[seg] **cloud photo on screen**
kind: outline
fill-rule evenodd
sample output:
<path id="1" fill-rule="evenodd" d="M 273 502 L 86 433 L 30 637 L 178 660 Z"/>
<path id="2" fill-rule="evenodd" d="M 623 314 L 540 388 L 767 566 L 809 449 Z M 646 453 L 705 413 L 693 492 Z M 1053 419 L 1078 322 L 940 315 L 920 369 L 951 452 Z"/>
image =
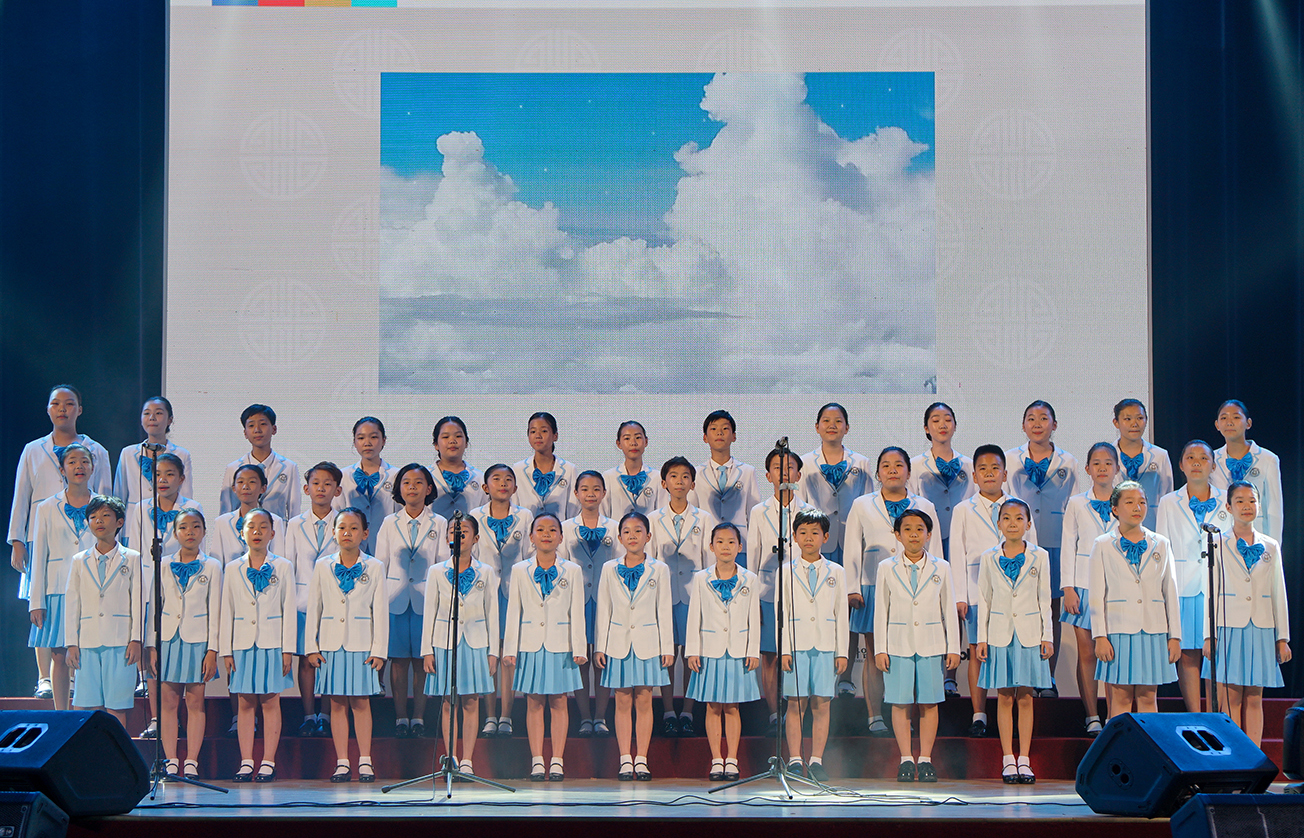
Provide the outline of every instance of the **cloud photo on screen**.
<path id="1" fill-rule="evenodd" d="M 773 393 L 919 393 L 930 387 L 936 368 L 934 93 L 933 73 L 523 74 L 384 73 L 381 80 L 380 389 L 390 393 L 576 394 Z"/>

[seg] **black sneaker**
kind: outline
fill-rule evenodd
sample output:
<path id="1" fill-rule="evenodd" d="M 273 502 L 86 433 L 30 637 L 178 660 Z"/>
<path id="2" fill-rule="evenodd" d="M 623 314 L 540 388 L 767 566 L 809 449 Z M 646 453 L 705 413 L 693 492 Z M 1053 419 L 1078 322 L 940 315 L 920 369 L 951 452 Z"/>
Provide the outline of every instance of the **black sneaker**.
<path id="1" fill-rule="evenodd" d="M 981 720 L 974 720 L 969 729 L 968 736 L 972 738 L 981 738 L 987 736 L 987 725 L 985 721 Z"/>
<path id="2" fill-rule="evenodd" d="M 797 777 L 806 777 L 805 764 L 799 759 L 792 759 L 787 763 L 786 768 L 787 772 Z"/>
<path id="3" fill-rule="evenodd" d="M 900 763 L 897 778 L 897 782 L 915 782 L 916 778 L 916 765 L 913 761 L 907 760 Z"/>
<path id="4" fill-rule="evenodd" d="M 297 736 L 302 737 L 313 737 L 316 735 L 317 725 L 315 718 L 309 716 L 304 718 L 297 731 Z"/>
<path id="5" fill-rule="evenodd" d="M 933 783 L 937 782 L 937 776 L 934 768 L 931 762 L 920 762 L 917 767 L 917 776 L 918 782 L 929 783 Z"/>
<path id="6" fill-rule="evenodd" d="M 410 726 L 410 738 L 423 738 L 425 735 L 425 726 L 423 721 L 413 721 Z"/>
<path id="7" fill-rule="evenodd" d="M 405 739 L 410 737 L 410 727 L 407 722 L 395 725 L 394 738 Z"/>
<path id="8" fill-rule="evenodd" d="M 822 763 L 817 763 L 813 762 L 808 764 L 807 770 L 809 778 L 821 783 L 827 783 L 829 780 L 829 776 Z"/>
<path id="9" fill-rule="evenodd" d="M 661 730 L 662 736 L 672 738 L 681 735 L 677 716 L 664 716 Z"/>
<path id="10" fill-rule="evenodd" d="M 689 716 L 681 716 L 679 718 L 679 736 L 684 737 L 695 737 L 697 733 L 693 719 Z"/>
<path id="11" fill-rule="evenodd" d="M 778 721 L 777 717 L 773 717 L 768 722 L 766 730 L 766 736 L 773 736 L 777 734 L 778 730 Z"/>

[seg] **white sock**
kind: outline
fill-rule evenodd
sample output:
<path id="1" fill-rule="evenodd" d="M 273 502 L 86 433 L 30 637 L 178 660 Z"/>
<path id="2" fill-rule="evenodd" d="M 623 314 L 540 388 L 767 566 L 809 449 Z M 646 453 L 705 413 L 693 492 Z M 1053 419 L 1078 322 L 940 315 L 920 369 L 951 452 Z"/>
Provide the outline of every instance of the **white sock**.
<path id="1" fill-rule="evenodd" d="M 679 714 L 680 718 L 691 720 L 692 718 L 692 714 L 688 712 L 681 711 Z"/>
<path id="2" fill-rule="evenodd" d="M 769 723 L 773 723 L 777 722 L 778 718 L 778 714 L 773 712 L 769 715 Z"/>
<path id="3" fill-rule="evenodd" d="M 986 725 L 988 721 L 988 717 L 986 713 L 973 713 L 973 721 L 976 722 L 980 721 Z"/>
<path id="4" fill-rule="evenodd" d="M 920 756 L 917 762 L 922 764 L 925 763 L 931 764 L 931 758 L 928 756 Z"/>
<path id="5" fill-rule="evenodd" d="M 396 720 L 396 726 L 408 726 L 409 722 L 408 718 L 401 718 Z"/>
<path id="6" fill-rule="evenodd" d="M 414 717 L 410 720 L 412 725 L 420 724 L 424 726 L 424 722 L 423 718 L 418 717 Z"/>
<path id="7" fill-rule="evenodd" d="M 1086 717 L 1085 722 L 1089 724 L 1094 721 L 1099 723 L 1100 719 L 1098 715 L 1091 715 Z"/>
<path id="8" fill-rule="evenodd" d="M 677 717 L 675 713 L 672 709 L 671 711 L 667 711 L 663 713 L 663 719 L 673 719 Z"/>
<path id="9" fill-rule="evenodd" d="M 900 760 L 901 764 L 903 764 L 914 761 L 912 757 L 908 755 L 903 755 Z"/>
<path id="10" fill-rule="evenodd" d="M 808 761 L 808 765 L 822 765 L 822 756 L 812 756 Z"/>
<path id="11" fill-rule="evenodd" d="M 790 757 L 788 765 L 789 764 L 790 766 L 795 765 L 801 765 L 802 761 L 800 757 Z"/>
<path id="12" fill-rule="evenodd" d="M 869 718 L 869 724 L 873 724 L 876 722 L 881 722 L 883 718 L 881 715 L 871 715 Z"/>

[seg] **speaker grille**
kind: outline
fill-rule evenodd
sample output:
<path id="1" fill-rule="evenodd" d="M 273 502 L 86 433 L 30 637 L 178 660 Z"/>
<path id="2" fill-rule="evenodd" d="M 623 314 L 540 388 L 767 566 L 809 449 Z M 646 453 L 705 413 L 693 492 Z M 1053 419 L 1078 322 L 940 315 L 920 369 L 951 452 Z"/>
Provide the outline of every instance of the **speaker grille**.
<path id="1" fill-rule="evenodd" d="M 1211 838 L 1297 838 L 1304 835 L 1304 806 L 1277 806 L 1267 810 L 1257 805 L 1211 805 L 1208 810 Z"/>

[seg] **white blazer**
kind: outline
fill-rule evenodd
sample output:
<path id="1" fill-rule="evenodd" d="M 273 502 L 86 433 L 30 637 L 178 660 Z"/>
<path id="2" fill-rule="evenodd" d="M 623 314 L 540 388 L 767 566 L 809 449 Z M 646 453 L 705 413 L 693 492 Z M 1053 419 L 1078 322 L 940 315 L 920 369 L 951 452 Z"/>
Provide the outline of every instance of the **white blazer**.
<path id="1" fill-rule="evenodd" d="M 152 497 L 148 497 L 128 509 L 126 524 L 121 531 L 119 537 L 123 544 L 141 553 L 148 565 L 152 559 L 152 546 L 154 534 L 154 523 L 152 515 L 154 507 Z M 170 523 L 159 527 L 161 554 L 165 559 L 179 552 L 180 547 Z M 175 510 L 190 509 L 196 509 L 203 515 L 202 504 L 188 497 L 178 496 L 174 506 Z M 204 552 L 208 537 L 206 532 L 199 549 Z"/>
<path id="2" fill-rule="evenodd" d="M 954 591 L 958 602 L 967 602 L 972 606 L 979 602 L 979 573 L 982 555 L 990 549 L 1003 543 L 1004 539 L 991 517 L 1009 497 L 1003 494 L 997 501 L 989 501 L 980 494 L 974 494 L 958 505 L 952 514 L 949 547 L 952 558 L 948 562 L 952 568 Z M 1025 538 L 1031 543 L 1036 544 L 1036 526 L 1031 523 Z"/>
<path id="3" fill-rule="evenodd" d="M 222 515 L 212 524 L 206 536 L 206 551 L 226 564 L 246 554 L 248 549 L 240 529 L 237 525 L 241 518 L 238 505 L 236 510 Z M 286 535 L 288 531 L 286 520 L 273 512 L 273 536 L 267 547 L 268 555 L 284 555 Z"/>
<path id="4" fill-rule="evenodd" d="M 222 564 L 217 559 L 201 553 L 196 560 L 202 564 L 202 569 L 190 578 L 185 589 L 181 589 L 176 576 L 171 569 L 171 562 L 165 563 L 161 575 L 161 588 L 163 596 L 161 636 L 165 642 L 178 636 L 185 643 L 206 643 L 209 650 L 216 652 L 219 646 L 223 572 Z M 148 647 L 154 647 L 153 610 L 151 601 L 146 607 L 145 639 Z"/>
<path id="5" fill-rule="evenodd" d="M 1259 495 L 1259 515 L 1255 522 L 1255 529 L 1271 537 L 1281 544 L 1284 523 L 1284 506 L 1279 459 L 1277 455 L 1251 441 L 1248 445 L 1252 460 L 1251 468 L 1245 473 L 1245 480 L 1255 487 Z M 1214 451 L 1215 468 L 1210 478 L 1212 483 L 1225 491 L 1231 480 L 1231 475 L 1226 465 L 1227 458 L 1226 445 Z"/>
<path id="6" fill-rule="evenodd" d="M 528 510 L 517 506 L 510 506 L 513 523 L 506 539 L 500 547 L 496 535 L 487 523 L 489 508 L 487 504 L 473 510 L 470 514 L 475 517 L 479 527 L 477 546 L 477 558 L 492 567 L 499 580 L 501 594 L 505 599 L 509 594 L 510 577 L 514 566 L 529 559 L 535 552 L 529 536 L 534 517 Z"/>
<path id="7" fill-rule="evenodd" d="M 848 465 L 847 474 L 836 491 L 823 474 L 819 466 L 828 464 L 821 446 L 802 456 L 803 467 L 798 483 L 798 493 L 806 503 L 825 513 L 830 519 L 829 539 L 822 549 L 826 553 L 833 553 L 844 546 L 844 529 L 854 501 L 874 490 L 873 463 L 867 457 L 844 447 L 844 460 Z"/>
<path id="8" fill-rule="evenodd" d="M 121 449 L 112 484 L 112 493 L 130 506 L 152 496 L 152 482 L 143 477 L 140 460 L 143 442 Z M 185 472 L 179 495 L 193 498 L 193 470 L 190 452 L 169 440 L 164 451 L 158 453 L 170 453 L 181 459 Z M 148 453 L 147 458 L 152 457 L 152 453 Z"/>
<path id="9" fill-rule="evenodd" d="M 36 507 L 44 500 L 63 490 L 65 486 L 54 451 L 52 434 L 25 444 L 17 465 L 7 543 L 24 542 L 30 549 L 36 521 Z M 81 433 L 79 441 L 91 451 L 93 469 L 89 487 L 92 493 L 111 494 L 112 488 L 111 463 L 107 452 L 100 444 Z"/>
<path id="10" fill-rule="evenodd" d="M 675 513 L 667 506 L 657 510 L 650 515 L 651 539 L 646 552 L 668 565 L 671 580 L 673 604 L 689 604 L 694 575 L 714 562 L 714 556 L 710 551 L 711 532 L 718 522 L 710 513 L 689 504 L 683 514 L 680 530 L 680 535 L 676 538 L 674 522 Z"/>
<path id="11" fill-rule="evenodd" d="M 1064 512 L 1070 497 L 1077 492 L 1077 477 L 1080 472 L 1078 461 L 1067 451 L 1055 446 L 1047 471 L 1047 478 L 1040 490 L 1028 477 L 1024 463 L 1027 453 L 1027 444 L 1007 451 L 1007 480 L 1004 488 L 1006 493 L 1026 501 L 1032 509 L 1032 521 L 1038 532 L 1038 545 L 1050 551 L 1060 549 Z"/>
<path id="12" fill-rule="evenodd" d="M 1010 646 L 1015 639 L 1024 647 L 1035 647 L 1044 642 L 1053 642 L 1053 627 L 1051 615 L 1051 591 L 1049 554 L 1026 537 L 1024 547 L 1025 561 L 1015 580 L 1011 581 L 1001 568 L 999 562 L 1003 555 L 1003 548 L 999 545 L 985 552 L 981 558 L 978 585 L 981 605 L 976 642 L 1002 647 Z"/>
<path id="13" fill-rule="evenodd" d="M 430 469 L 434 479 L 437 495 L 430 505 L 431 511 L 450 521 L 457 510 L 468 516 L 472 510 L 488 502 L 488 497 L 483 487 L 483 475 L 480 470 L 464 463 L 468 478 L 462 491 L 454 492 L 449 488 L 449 484 L 437 462 Z"/>
<path id="14" fill-rule="evenodd" d="M 513 464 L 513 470 L 516 476 L 517 490 L 511 500 L 512 504 L 528 509 L 535 517 L 544 511 L 558 516 L 563 521 L 579 513 L 580 507 L 574 493 L 577 470 L 576 465 L 556 456 L 553 471 L 557 475 L 549 489 L 542 498 L 536 491 L 533 475 L 535 468 L 533 455 Z"/>
<path id="15" fill-rule="evenodd" d="M 1237 546 L 1237 537 L 1229 531 L 1223 534 L 1215 562 L 1214 590 L 1221 601 L 1215 616 L 1220 626 L 1243 628 L 1251 624 L 1259 628 L 1274 629 L 1277 640 L 1290 640 L 1290 630 L 1283 558 L 1278 544 L 1271 537 L 1259 534 L 1255 541 L 1265 546 L 1264 554 L 1252 570 L 1247 568 Z M 1203 614 L 1204 638 L 1210 637 L 1207 608 Z"/>
<path id="16" fill-rule="evenodd" d="M 263 469 L 268 482 L 259 506 L 287 520 L 299 514 L 304 497 L 299 467 L 293 462 L 273 450 L 266 460 L 260 463 L 254 459 L 251 453 L 226 465 L 222 480 L 219 503 L 219 512 L 225 514 L 238 509 L 240 504 L 233 490 L 234 472 L 240 465 L 251 464 L 260 465 Z"/>
<path id="17" fill-rule="evenodd" d="M 279 649 L 284 653 L 294 653 L 297 645 L 297 619 L 293 600 L 295 584 L 294 569 L 288 560 L 270 553 L 265 560 L 273 566 L 271 583 L 261 592 L 256 592 L 246 573 L 249 563 L 247 554 L 227 563 L 224 569 L 223 590 L 218 639 L 219 655 L 223 657 L 232 656 L 234 652 L 256 647 L 265 650 Z"/>
<path id="18" fill-rule="evenodd" d="M 1208 591 L 1208 566 L 1203 555 L 1207 545 L 1207 536 L 1200 528 L 1200 523 L 1189 506 L 1189 488 L 1185 485 L 1177 491 L 1164 495 L 1158 506 L 1158 532 L 1169 540 L 1174 560 L 1178 595 L 1184 597 L 1193 597 Z M 1222 531 L 1230 531 L 1233 525 L 1232 517 L 1225 504 L 1225 493 L 1211 485 L 1210 497 L 1215 503 L 1214 511 L 1206 516 L 1205 523 L 1212 524 Z"/>
<path id="19" fill-rule="evenodd" d="M 954 512 L 963 502 L 977 493 L 977 487 L 973 479 L 973 465 L 971 457 L 960 455 L 961 471 L 948 486 L 942 478 L 934 457 L 929 452 L 912 457 L 910 475 L 907 481 L 908 494 L 924 496 L 934 505 L 938 519 L 934 524 L 942 533 L 943 558 L 954 564 L 950 554 L 950 534 L 952 530 Z"/>
<path id="20" fill-rule="evenodd" d="M 1137 480 L 1142 486 L 1148 503 L 1147 514 L 1142 526 L 1148 529 L 1156 529 L 1158 508 L 1162 498 L 1174 490 L 1174 476 L 1171 461 L 1167 451 L 1143 440 L 1142 460 L 1137 472 Z M 1120 465 L 1115 484 L 1131 479 L 1122 463 L 1123 453 L 1116 440 L 1114 445 L 1120 456 Z"/>
<path id="21" fill-rule="evenodd" d="M 462 598 L 458 607 L 459 638 L 475 649 L 488 649 L 490 654 L 496 656 L 499 646 L 498 581 L 493 569 L 473 558 L 470 565 L 475 577 L 472 590 Z M 425 579 L 422 628 L 421 655 L 432 654 L 436 648 L 446 650 L 450 648 L 450 628 L 454 588 L 447 577 L 452 560 L 446 560 L 430 566 Z"/>
<path id="22" fill-rule="evenodd" d="M 1065 510 L 1061 540 L 1060 561 L 1062 590 L 1071 587 L 1090 589 L 1090 560 L 1096 539 L 1102 535 L 1117 530 L 1117 521 L 1111 515 L 1107 524 L 1096 512 L 1089 501 L 1095 499 L 1093 487 L 1089 487 L 1086 492 L 1072 496 Z M 1030 533 L 1030 539 L 1037 541 Z"/>
<path id="23" fill-rule="evenodd" d="M 602 567 L 607 561 L 624 558 L 625 550 L 618 537 L 618 522 L 599 516 L 598 527 L 605 530 L 601 543 L 590 552 L 588 544 L 580 537 L 579 528 L 583 523 L 579 515 L 562 523 L 562 542 L 558 550 L 559 559 L 573 562 L 579 565 L 584 575 L 585 600 L 596 601 Z"/>
<path id="24" fill-rule="evenodd" d="M 516 568 L 511 581 L 505 632 L 503 639 L 503 656 L 515 656 L 521 652 L 536 652 L 543 648 L 548 652 L 587 656 L 587 648 L 582 571 L 577 564 L 559 560 L 555 565 L 559 574 L 548 597 L 544 598 L 534 576 L 538 558 L 532 558 Z"/>
<path id="25" fill-rule="evenodd" d="M 634 592 L 630 592 L 619 576 L 616 567 L 623 559 L 609 561 L 603 566 L 597 603 L 594 648 L 617 660 L 625 658 L 631 651 L 641 660 L 674 654 L 672 606 L 668 567 L 663 563 L 648 557 L 644 571 Z"/>
<path id="26" fill-rule="evenodd" d="M 753 508 L 750 514 L 747 533 L 747 559 L 744 565 L 758 575 L 761 592 L 761 599 L 765 602 L 773 602 L 775 597 L 775 580 L 779 565 L 777 551 L 779 544 L 780 507 L 776 498 L 771 496 Z M 797 514 L 809 505 L 795 493 L 788 507 L 789 515 L 784 550 L 785 560 L 799 554 L 792 540 L 793 524 Z"/>
<path id="27" fill-rule="evenodd" d="M 916 587 L 911 586 L 910 562 L 902 556 L 893 556 L 880 562 L 877 575 L 879 580 L 875 590 L 875 635 L 877 639 L 876 652 L 901 657 L 907 657 L 917 654 L 923 657 L 960 653 L 958 614 L 951 586 L 951 571 L 946 562 L 926 552 L 920 563 Z"/>
<path id="28" fill-rule="evenodd" d="M 370 500 L 359 490 L 353 472 L 362 465 L 359 461 L 342 470 L 341 494 L 332 500 L 332 508 L 337 511 L 350 507 L 361 509 L 367 517 L 369 535 L 362 545 L 362 552 L 372 556 L 376 554 L 375 546 L 380 525 L 386 517 L 398 511 L 402 506 L 393 500 L 394 481 L 398 470 L 382 459 L 379 471 L 381 476 Z"/>
<path id="29" fill-rule="evenodd" d="M 852 593 L 860 593 L 862 586 L 875 586 L 877 569 L 885 558 L 897 554 L 899 543 L 896 539 L 892 520 L 879 490 L 856 500 L 848 519 L 843 560 L 848 585 Z M 943 557 L 942 534 L 935 508 L 929 500 L 921 496 L 907 494 L 909 508 L 921 510 L 929 515 L 934 524 L 927 546 L 929 554 L 938 557 Z"/>
<path id="30" fill-rule="evenodd" d="M 1180 610 L 1174 564 L 1168 540 L 1158 533 L 1142 529 L 1147 546 L 1137 570 L 1132 569 L 1119 547 L 1120 536 L 1116 529 L 1096 539 L 1090 560 L 1091 582 L 1089 589 L 1091 628 L 1094 639 L 1112 634 L 1134 634 L 1138 633 L 1167 634 L 1170 639 L 1181 639 Z"/>
<path id="31" fill-rule="evenodd" d="M 403 614 L 410 604 L 416 614 L 422 614 L 426 597 L 425 589 L 429 568 L 451 557 L 447 521 L 427 508 L 415 519 L 411 518 L 405 508 L 385 518 L 378 528 L 376 558 L 383 562 L 387 569 L 389 608 L 391 614 Z M 414 522 L 416 526 L 415 537 L 412 528 Z"/>
<path id="32" fill-rule="evenodd" d="M 641 472 L 647 476 L 643 487 L 638 496 L 631 495 L 618 476 L 626 474 L 623 464 L 603 472 L 606 491 L 600 511 L 603 516 L 612 518 L 618 521 L 630 511 L 637 511 L 649 516 L 655 510 L 667 504 L 669 499 L 662 485 L 659 474 L 646 465 Z"/>
<path id="33" fill-rule="evenodd" d="M 839 656 L 845 656 L 845 640 L 849 631 L 849 603 L 843 567 L 823 558 L 810 564 L 798 556 L 783 565 L 785 598 L 784 609 L 786 616 L 784 653 L 814 649 L 823 652 L 835 652 Z M 809 578 L 809 570 L 813 567 L 816 573 L 816 580 L 812 588 Z M 779 623 L 776 619 L 776 639 Z"/>
<path id="34" fill-rule="evenodd" d="M 296 585 L 296 611 L 306 614 L 310 583 L 314 566 L 318 560 L 339 551 L 334 532 L 337 513 L 332 509 L 324 519 L 318 519 L 311 508 L 287 522 L 283 530 L 277 531 L 273 541 L 279 541 L 285 556 L 294 565 Z M 320 548 L 317 542 L 317 524 L 319 520 L 324 523 Z"/>
<path id="35" fill-rule="evenodd" d="M 315 565 L 310 588 L 305 637 L 305 654 L 326 651 L 366 652 L 369 656 L 385 659 L 388 655 L 389 620 L 387 588 L 384 564 L 365 553 L 360 556 L 359 563 L 364 564 L 364 572 L 347 594 L 340 587 L 333 568 L 339 562 L 337 553 L 322 559 Z"/>
<path id="36" fill-rule="evenodd" d="M 40 503 L 37 508 L 32 551 L 29 558 L 28 577 L 30 581 L 29 600 L 29 612 L 47 608 L 46 596 L 52 594 L 62 595 L 65 591 L 72 558 L 82 551 L 91 549 L 97 543 L 87 524 L 79 537 L 74 524 L 65 511 L 66 495 L 63 490 Z"/>
<path id="37" fill-rule="evenodd" d="M 143 623 L 142 612 L 143 586 L 139 552 L 119 546 L 108 554 L 105 579 L 101 584 L 98 574 L 99 554 L 96 546 L 73 556 L 67 580 L 64 629 L 66 645 L 87 648 L 127 646 L 131 641 L 142 641 Z"/>
<path id="38" fill-rule="evenodd" d="M 761 501 L 755 468 L 732 457 L 723 466 L 710 459 L 699 465 L 693 491 L 688 498 L 692 505 L 709 512 L 720 522 L 731 522 L 738 527 L 743 538 L 740 553 L 746 554 L 747 546 L 745 541 L 750 510 Z M 720 472 L 721 467 L 726 468 L 723 477 Z"/>
<path id="39" fill-rule="evenodd" d="M 735 658 L 759 658 L 761 637 L 760 594 L 757 574 L 741 566 L 736 566 L 736 579 L 732 599 L 726 603 L 710 583 L 718 578 L 713 565 L 694 575 L 688 613 L 684 652 L 685 656 L 698 656 L 717 659 L 728 655 Z"/>

